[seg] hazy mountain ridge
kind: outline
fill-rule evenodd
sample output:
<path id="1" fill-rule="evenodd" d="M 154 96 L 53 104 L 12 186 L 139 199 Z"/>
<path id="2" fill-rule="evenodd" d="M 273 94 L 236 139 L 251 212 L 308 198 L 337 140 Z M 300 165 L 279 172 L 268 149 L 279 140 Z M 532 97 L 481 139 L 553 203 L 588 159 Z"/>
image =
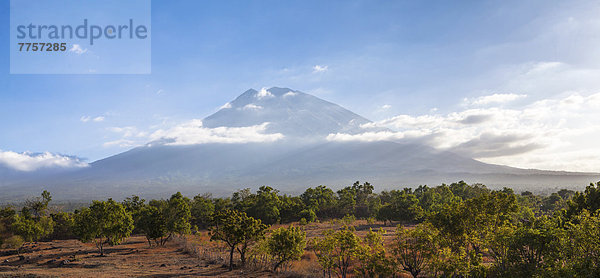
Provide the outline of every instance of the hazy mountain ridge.
<path id="1" fill-rule="evenodd" d="M 226 127 L 243 127 L 269 123 L 266 133 L 280 133 L 284 135 L 283 140 L 267 143 L 239 143 L 233 144 L 219 143 L 173 146 L 158 141 L 91 163 L 89 167 L 63 173 L 21 174 L 17 177 L 4 175 L 4 170 L 0 169 L 4 194 L 0 198 L 9 199 L 22 198 L 35 194 L 43 187 L 53 192 L 57 199 L 78 199 L 85 200 L 110 197 L 120 198 L 133 194 L 158 197 L 164 196 L 178 190 L 191 194 L 210 192 L 217 194 L 228 194 L 234 189 L 271 185 L 283 191 L 291 192 L 322 184 L 336 188 L 350 184 L 357 180 L 368 181 L 376 185 L 379 189 L 426 184 L 434 185 L 462 180 L 472 183 L 479 182 L 494 186 L 514 186 L 521 187 L 545 185 L 554 186 L 583 186 L 600 178 L 600 174 L 528 170 L 488 164 L 447 151 L 440 151 L 424 145 L 382 141 L 376 142 L 331 142 L 324 140 L 327 135 L 333 133 L 359 133 L 367 131 L 360 126 L 371 121 L 337 105 L 304 93 L 286 88 L 273 88 L 257 91 L 252 89 L 245 92 L 219 110 L 202 121 L 202 126 L 207 128 Z"/>

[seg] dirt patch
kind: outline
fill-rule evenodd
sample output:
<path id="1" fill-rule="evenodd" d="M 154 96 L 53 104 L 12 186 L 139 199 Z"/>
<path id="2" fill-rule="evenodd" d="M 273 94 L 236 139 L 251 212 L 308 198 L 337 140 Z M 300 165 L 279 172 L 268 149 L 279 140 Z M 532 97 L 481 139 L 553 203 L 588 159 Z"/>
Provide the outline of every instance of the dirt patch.
<path id="1" fill-rule="evenodd" d="M 228 248 L 219 242 L 212 241 L 205 230 L 194 235 L 190 235 L 170 241 L 163 247 L 149 247 L 144 236 L 134 236 L 126 239 L 123 244 L 106 248 L 106 255 L 100 258 L 94 244 L 85 244 L 75 240 L 58 240 L 50 242 L 42 242 L 28 246 L 25 252 L 19 255 L 10 251 L 0 252 L 0 278 L 7 277 L 176 277 L 184 276 L 191 277 L 322 277 L 322 272 L 313 251 L 306 250 L 301 259 L 282 266 L 280 273 L 276 274 L 263 269 L 271 269 L 273 266 L 250 260 L 246 268 L 228 271 Z M 355 233 L 363 238 L 370 229 L 376 230 L 381 229 L 385 230 L 384 240 L 388 244 L 393 240 L 395 225 L 382 225 L 382 223 L 368 223 L 364 220 L 357 220 L 351 225 L 356 229 Z M 307 233 L 307 239 L 320 237 L 325 230 L 331 229 L 336 230 L 343 229 L 344 224 L 339 221 L 325 221 L 321 223 L 313 223 L 303 226 Z M 237 251 L 234 255 L 235 262 L 240 261 Z M 274 225 L 275 228 L 289 225 Z"/>
<path id="2" fill-rule="evenodd" d="M 0 256 L 0 277 L 182 277 L 274 277 L 271 272 L 248 272 L 248 270 L 240 270 L 228 271 L 226 266 L 204 262 L 185 253 L 177 243 L 169 242 L 163 247 L 155 247 L 149 248 L 143 236 L 135 236 L 127 239 L 121 245 L 108 247 L 105 256 L 100 257 L 94 245 L 82 243 L 76 240 L 60 240 L 49 242 L 41 242 L 31 245 L 29 250 L 19 255 L 14 254 Z"/>

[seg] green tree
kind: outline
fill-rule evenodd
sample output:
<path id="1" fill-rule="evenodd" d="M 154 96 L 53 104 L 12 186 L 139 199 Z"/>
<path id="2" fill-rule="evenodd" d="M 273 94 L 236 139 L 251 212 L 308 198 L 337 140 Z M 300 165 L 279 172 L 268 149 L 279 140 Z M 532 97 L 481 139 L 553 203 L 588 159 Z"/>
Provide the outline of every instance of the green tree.
<path id="1" fill-rule="evenodd" d="M 158 245 L 163 245 L 177 234 L 181 235 L 190 233 L 191 226 L 190 221 L 191 217 L 190 200 L 186 198 L 179 192 L 171 196 L 168 200 L 152 200 L 140 211 L 139 226 L 140 230 L 144 232 L 150 247 L 152 239 Z"/>
<path id="2" fill-rule="evenodd" d="M 34 217 L 25 217 L 17 215 L 13 224 L 12 228 L 15 234 L 21 236 L 25 243 L 30 242 L 36 242 L 41 239 L 51 234 L 53 231 L 54 224 L 51 218 L 45 216 L 33 218 Z"/>
<path id="3" fill-rule="evenodd" d="M 136 195 L 132 195 L 132 196 L 126 198 L 122 203 L 122 204 L 125 208 L 127 212 L 131 214 L 134 221 L 134 229 L 132 233 L 138 233 L 142 231 L 139 229 L 140 223 L 140 213 L 143 208 L 144 208 L 145 204 L 145 200 Z"/>
<path id="4" fill-rule="evenodd" d="M 561 196 L 557 193 L 552 193 L 551 195 L 542 199 L 542 204 L 540 208 L 542 212 L 549 213 L 553 212 L 556 210 L 564 208 L 567 205 L 565 200 L 563 200 Z"/>
<path id="5" fill-rule="evenodd" d="M 267 249 L 269 254 L 274 257 L 276 262 L 272 270 L 276 272 L 279 267 L 284 263 L 294 260 L 298 260 L 304 252 L 304 248 L 306 247 L 306 232 L 297 227 L 290 226 L 287 228 L 279 228 L 273 231 L 267 241 Z"/>
<path id="6" fill-rule="evenodd" d="M 129 236 L 133 229 L 133 220 L 131 214 L 126 211 L 123 205 L 108 198 L 108 201 L 93 201 L 89 208 L 83 208 L 80 212 L 75 215 L 75 231 L 82 242 L 86 242 L 93 241 L 99 250 L 101 256 L 104 256 L 104 246 L 107 244 L 114 245 L 119 244 L 125 238 Z"/>
<path id="7" fill-rule="evenodd" d="M 568 272 L 560 276 L 564 277 L 577 275 L 583 277 L 600 277 L 600 212 L 598 211 L 594 214 L 590 214 L 587 210 L 583 210 L 579 215 L 573 217 L 573 219 L 566 224 L 565 241 L 564 239 L 559 258 L 561 261 L 560 265 L 564 265 Z"/>
<path id="8" fill-rule="evenodd" d="M 353 215 L 358 218 L 366 218 L 375 216 L 380 206 L 380 201 L 374 193 L 373 195 L 374 188 L 370 183 L 366 182 L 362 184 L 357 180 L 353 185 L 342 189 L 337 192 L 338 198 L 337 204 L 338 208 L 338 216 L 343 215 Z"/>
<path id="9" fill-rule="evenodd" d="M 443 184 L 443 185 L 431 188 L 424 186 L 420 186 L 416 189 L 414 193 L 418 200 L 419 200 L 419 204 L 422 208 L 425 214 L 429 214 L 436 210 L 440 209 L 444 205 L 452 202 L 456 200 L 456 198 L 461 198 L 455 196 L 447 185 Z"/>
<path id="10" fill-rule="evenodd" d="M 374 217 L 379 209 L 381 204 L 379 199 L 373 192 L 375 187 L 368 182 L 361 184 L 358 180 L 352 185 L 352 190 L 355 194 L 356 203 L 355 208 L 354 215 L 358 218 L 364 219 L 370 217 Z"/>
<path id="11" fill-rule="evenodd" d="M 453 202 L 445 205 L 440 209 L 435 211 L 428 217 L 428 221 L 434 225 L 444 236 L 450 239 L 454 246 L 451 246 L 456 250 L 460 247 L 466 248 L 466 251 L 474 250 L 477 254 L 481 255 L 483 245 L 488 236 L 501 226 L 512 219 L 514 214 L 518 211 L 518 206 L 516 202 L 516 198 L 514 194 L 509 194 L 499 191 L 488 193 L 483 193 L 478 196 L 465 201 L 453 200 Z"/>
<path id="12" fill-rule="evenodd" d="M 463 181 L 458 181 L 460 182 L 450 184 L 449 188 L 455 196 L 457 196 L 464 200 L 466 200 L 477 197 L 490 192 L 490 190 L 484 185 L 480 184 L 476 184 L 470 185 Z"/>
<path id="13" fill-rule="evenodd" d="M 488 251 L 489 256 L 494 260 L 494 271 L 500 276 L 506 275 L 510 273 L 510 269 L 511 249 L 513 240 L 515 235 L 515 231 L 516 227 L 509 223 L 507 223 L 497 229 L 489 235 L 485 244 Z"/>
<path id="14" fill-rule="evenodd" d="M 305 206 L 300 197 L 292 197 L 287 195 L 279 196 L 280 202 L 280 211 L 281 223 L 287 223 L 297 221 L 306 216 L 301 213 L 306 210 Z M 312 221 L 317 218 L 315 213 L 314 217 L 315 217 Z"/>
<path id="15" fill-rule="evenodd" d="M 303 219 L 308 223 L 313 222 L 317 220 L 317 216 L 315 212 L 311 209 L 305 209 L 301 211 L 300 210 L 299 216 Z"/>
<path id="16" fill-rule="evenodd" d="M 382 195 L 387 195 L 389 202 L 383 205 L 379 210 L 377 215 L 377 219 L 385 222 L 390 221 L 415 222 L 422 218 L 423 214 L 423 211 L 419 204 L 419 201 L 415 195 L 408 190 L 393 190 L 389 192 L 382 193 Z"/>
<path id="17" fill-rule="evenodd" d="M 41 197 L 37 197 L 32 199 L 29 199 L 25 201 L 25 206 L 29 212 L 33 213 L 33 217 L 38 217 L 45 216 L 47 211 L 48 205 L 49 203 L 52 199 L 50 192 L 49 192 L 45 190 L 41 193 Z"/>
<path id="18" fill-rule="evenodd" d="M 231 199 L 231 205 L 233 209 L 239 211 L 243 212 L 247 212 L 255 205 L 256 201 L 256 195 L 251 192 L 249 188 L 244 188 L 246 189 L 239 190 L 233 193 Z"/>
<path id="19" fill-rule="evenodd" d="M 531 277 L 542 274 L 541 271 L 554 263 L 553 259 L 560 248 L 561 229 L 558 229 L 556 219 L 551 219 L 545 216 L 536 218 L 532 223 L 526 223 L 515 230 L 513 238 L 511 242 L 510 255 L 511 268 L 510 273 L 523 277 Z"/>
<path id="20" fill-rule="evenodd" d="M 518 210 L 518 206 L 516 201 L 516 197 L 510 190 L 507 194 L 505 191 L 495 191 L 488 194 L 483 194 L 477 197 L 466 200 L 462 211 L 465 215 L 462 217 L 467 238 L 471 247 L 477 254 L 482 255 L 482 249 L 486 239 L 492 234 L 496 233 L 499 227 L 503 226 L 510 221 Z"/>
<path id="21" fill-rule="evenodd" d="M 417 277 L 425 268 L 429 264 L 431 259 L 435 256 L 435 251 L 437 247 L 434 240 L 438 237 L 437 231 L 431 226 L 427 224 L 418 224 L 414 229 L 405 228 L 400 225 L 396 228 L 396 233 L 393 245 L 393 253 L 398 263 L 402 266 L 403 270 L 409 272 L 413 277 Z"/>
<path id="22" fill-rule="evenodd" d="M 268 226 L 261 223 L 261 220 L 250 217 L 245 213 L 234 210 L 224 210 L 215 213 L 213 226 L 210 229 L 211 240 L 217 240 L 225 242 L 230 247 L 230 257 L 229 270 L 233 270 L 233 255 L 236 249 L 237 249 L 240 255 L 242 265 L 245 265 L 245 254 L 251 244 L 263 238 Z"/>
<path id="23" fill-rule="evenodd" d="M 375 233 L 371 228 L 364 238 L 363 242 L 357 255 L 359 265 L 355 268 L 355 272 L 362 277 L 388 277 L 392 275 L 395 269 L 394 264 L 388 256 L 384 245 L 383 236 L 386 232 L 381 229 Z"/>
<path id="24" fill-rule="evenodd" d="M 486 277 L 483 275 L 469 275 L 471 267 L 469 261 L 470 261 L 469 256 L 464 247 L 460 247 L 456 249 L 441 245 L 438 249 L 435 255 L 431 258 L 430 267 L 429 267 L 433 277 Z"/>
<path id="25" fill-rule="evenodd" d="M 222 211 L 228 209 L 232 209 L 233 207 L 232 199 L 228 198 L 213 198 L 212 201 L 214 205 L 214 211 Z"/>
<path id="26" fill-rule="evenodd" d="M 584 210 L 584 209 L 592 213 L 596 212 L 600 207 L 600 181 L 593 185 L 593 183 L 586 187 L 585 191 L 582 193 L 577 191 L 568 204 L 567 215 L 570 217 L 578 214 Z"/>
<path id="27" fill-rule="evenodd" d="M 312 209 L 317 215 L 317 217 L 324 218 L 329 218 L 333 217 L 337 215 L 337 207 L 335 193 L 330 189 L 325 186 L 321 185 L 313 189 L 314 188 L 310 188 L 306 189 L 304 193 L 300 197 L 304 204 L 307 209 Z"/>
<path id="28" fill-rule="evenodd" d="M 247 211 L 248 215 L 261 220 L 266 224 L 274 224 L 280 222 L 280 212 L 281 202 L 278 195 L 278 191 L 268 186 L 261 186 L 257 192 L 255 196 L 254 202 Z"/>
<path id="29" fill-rule="evenodd" d="M 355 190 L 351 187 L 346 187 L 342 189 L 337 191 L 337 206 L 338 210 L 335 216 L 339 217 L 347 215 L 354 215 L 356 208 L 356 194 Z"/>
<path id="30" fill-rule="evenodd" d="M 15 220 L 16 213 L 14 209 L 11 207 L 3 207 L 5 208 L 0 209 L 0 246 L 2 246 L 3 242 L 12 236 L 13 236 L 11 228 Z"/>
<path id="31" fill-rule="evenodd" d="M 210 194 L 205 194 L 203 195 L 198 195 L 194 197 L 191 203 L 191 224 L 200 227 L 207 228 L 211 225 L 213 213 L 215 212 L 215 206 L 211 198 Z"/>
<path id="32" fill-rule="evenodd" d="M 167 201 L 167 205 L 163 212 L 166 223 L 167 230 L 169 234 L 169 238 L 176 234 L 189 234 L 191 226 L 190 221 L 191 216 L 190 205 L 189 206 L 190 200 L 186 198 L 179 192 L 172 195 L 170 199 Z"/>
<path id="33" fill-rule="evenodd" d="M 360 251 L 360 238 L 347 228 L 335 232 L 330 230 L 326 231 L 322 237 L 317 239 L 314 239 L 311 245 L 322 268 L 331 276 L 332 269 L 334 270 L 343 278 L 347 277 L 351 263 L 358 255 Z"/>
<path id="34" fill-rule="evenodd" d="M 151 248 L 153 240 L 157 245 L 164 245 L 168 238 L 167 221 L 163 212 L 162 208 L 152 205 L 147 205 L 140 210 L 139 215 L 138 227 L 140 231 L 144 233 L 146 237 L 148 243 Z"/>
<path id="35" fill-rule="evenodd" d="M 52 234 L 51 233 L 50 238 L 55 239 L 71 239 L 75 237 L 73 232 L 74 228 L 74 219 L 72 213 L 62 212 L 59 212 L 51 214 L 51 218 L 54 223 L 54 226 Z"/>
<path id="36" fill-rule="evenodd" d="M 46 217 L 48 205 L 52 198 L 49 192 L 44 190 L 40 197 L 29 199 L 25 202 L 25 206 L 21 210 L 20 215 L 15 215 L 13 224 L 12 225 L 12 229 L 15 234 L 21 236 L 25 243 L 37 241 L 49 235 L 53 232 L 54 224 L 53 219 L 47 216 Z"/>
<path id="37" fill-rule="evenodd" d="M 330 278 L 335 271 L 337 261 L 336 258 L 336 245 L 337 243 L 332 235 L 334 231 L 328 230 L 323 233 L 322 237 L 312 238 L 309 243 L 311 248 L 314 252 L 316 257 L 319 264 L 323 270 L 323 277 L 327 276 Z"/>

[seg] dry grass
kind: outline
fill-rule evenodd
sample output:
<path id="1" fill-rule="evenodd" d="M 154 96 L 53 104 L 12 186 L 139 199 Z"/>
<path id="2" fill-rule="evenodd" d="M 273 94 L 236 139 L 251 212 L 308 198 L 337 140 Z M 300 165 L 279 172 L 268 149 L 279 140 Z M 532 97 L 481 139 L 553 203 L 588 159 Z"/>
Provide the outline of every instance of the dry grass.
<path id="1" fill-rule="evenodd" d="M 229 254 L 227 248 L 219 242 L 210 242 L 208 232 L 202 231 L 194 235 L 178 239 L 186 251 L 199 259 L 212 262 L 218 264 L 227 264 Z M 294 261 L 281 267 L 276 276 L 285 277 L 322 277 L 323 274 L 314 252 L 306 250 L 299 261 Z M 307 241 L 313 238 L 318 238 L 327 230 L 336 230 L 343 229 L 346 225 L 340 221 L 334 220 L 312 223 L 302 226 L 297 223 L 292 223 L 293 225 L 302 227 L 307 232 Z M 384 239 L 386 243 L 390 243 L 394 237 L 395 225 L 383 225 L 383 223 L 374 223 L 370 224 L 365 220 L 357 220 L 349 225 L 356 230 L 356 234 L 362 238 L 366 235 L 369 229 L 377 230 L 382 229 L 386 232 Z M 249 271 L 269 271 L 274 264 L 267 256 L 255 256 L 249 255 L 245 269 Z M 271 229 L 288 226 L 291 224 L 279 224 L 271 226 Z M 239 262 L 239 256 L 237 251 L 234 256 L 234 261 Z"/>
<path id="2" fill-rule="evenodd" d="M 230 271 L 219 262 L 203 260 L 191 255 L 190 250 L 184 250 L 178 242 L 173 241 L 162 247 L 155 247 L 149 248 L 143 236 L 135 236 L 127 239 L 123 244 L 107 248 L 106 256 L 99 257 L 96 248 L 91 244 L 83 244 L 76 240 L 63 240 L 48 242 L 41 242 L 32 246 L 31 250 L 23 254 L 22 260 L 18 255 L 0 252 L 0 277 L 181 277 L 274 277 L 270 272 L 249 272 L 245 270 L 238 270 Z"/>
<path id="3" fill-rule="evenodd" d="M 267 256 L 248 256 L 247 266 L 243 269 L 239 268 L 228 272 L 228 249 L 222 242 L 211 242 L 207 231 L 203 231 L 196 234 L 183 237 L 177 237 L 162 247 L 148 247 L 144 236 L 134 236 L 127 239 L 121 245 L 108 247 L 106 257 L 99 257 L 97 250 L 93 244 L 85 244 L 75 240 L 60 240 L 49 242 L 41 242 L 31 246 L 31 250 L 23 254 L 22 260 L 15 254 L 0 251 L 0 277 L 177 277 L 181 276 L 198 277 L 322 277 L 322 271 L 313 252 L 307 249 L 299 261 L 295 261 L 281 267 L 277 274 L 270 271 L 273 264 Z M 343 229 L 344 224 L 339 221 L 325 221 L 321 223 L 311 223 L 302 227 L 306 230 L 308 240 L 320 236 L 327 229 Z M 387 232 L 385 236 L 386 243 L 391 241 L 395 227 L 378 224 L 369 224 L 364 220 L 357 220 L 350 225 L 356 229 L 356 233 L 362 237 L 371 229 L 375 230 L 382 228 Z M 236 251 L 234 259 L 239 265 L 239 256 Z M 289 225 L 289 224 L 271 227 L 276 228 Z"/>

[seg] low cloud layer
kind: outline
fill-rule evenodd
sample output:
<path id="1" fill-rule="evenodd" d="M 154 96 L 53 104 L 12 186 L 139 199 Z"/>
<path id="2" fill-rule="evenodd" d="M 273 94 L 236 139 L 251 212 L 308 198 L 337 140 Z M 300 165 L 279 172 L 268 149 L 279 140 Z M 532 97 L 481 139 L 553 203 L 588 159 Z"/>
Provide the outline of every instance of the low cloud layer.
<path id="1" fill-rule="evenodd" d="M 483 96 L 473 99 L 465 99 L 465 102 L 470 105 L 483 106 L 481 105 L 499 104 L 508 103 L 519 99 L 527 97 L 527 95 L 519 94 L 493 94 L 491 95 Z"/>
<path id="2" fill-rule="evenodd" d="M 214 143 L 249 143 L 272 142 L 283 139 L 284 135 L 280 133 L 266 133 L 268 122 L 257 125 L 241 127 L 224 127 L 208 128 L 203 126 L 202 120 L 194 119 L 181 124 L 157 126 L 144 131 L 132 126 L 120 127 L 111 127 L 107 129 L 120 137 L 104 143 L 103 147 L 109 148 L 113 147 L 128 148 L 146 145 L 150 142 L 153 144 L 178 145 L 190 145 Z M 250 109 L 260 109 L 258 108 L 247 108 Z"/>
<path id="3" fill-rule="evenodd" d="M 50 153 L 51 152 L 37 153 L 26 152 L 20 153 L 0 150 L 0 164 L 14 170 L 27 172 L 47 168 L 62 168 L 66 169 L 71 168 L 79 168 L 86 167 L 89 165 L 76 157 Z"/>
<path id="4" fill-rule="evenodd" d="M 167 141 L 169 145 L 187 145 L 213 143 L 240 143 L 263 142 L 273 142 L 281 139 L 284 137 L 281 133 L 269 134 L 264 133 L 269 123 L 245 127 L 227 127 L 207 128 L 203 127 L 201 120 L 193 120 L 184 124 L 165 130 L 161 129 L 154 132 L 149 136 L 152 141 Z"/>
<path id="5" fill-rule="evenodd" d="M 448 150 L 487 162 L 526 168 L 600 172 L 600 146 L 596 142 L 600 135 L 600 93 L 588 95 L 577 93 L 571 93 L 566 96 L 539 100 L 519 107 L 505 108 L 501 104 L 525 97 L 518 95 L 498 95 L 484 96 L 471 101 L 470 104 L 489 105 L 484 108 L 469 108 L 444 115 L 430 114 L 416 116 L 408 115 L 400 115 L 374 123 L 363 125 L 364 128 L 379 127 L 386 127 L 394 131 L 374 132 L 367 132 L 360 134 L 330 134 L 326 139 L 330 141 L 411 141 L 428 145 L 440 149 Z"/>

